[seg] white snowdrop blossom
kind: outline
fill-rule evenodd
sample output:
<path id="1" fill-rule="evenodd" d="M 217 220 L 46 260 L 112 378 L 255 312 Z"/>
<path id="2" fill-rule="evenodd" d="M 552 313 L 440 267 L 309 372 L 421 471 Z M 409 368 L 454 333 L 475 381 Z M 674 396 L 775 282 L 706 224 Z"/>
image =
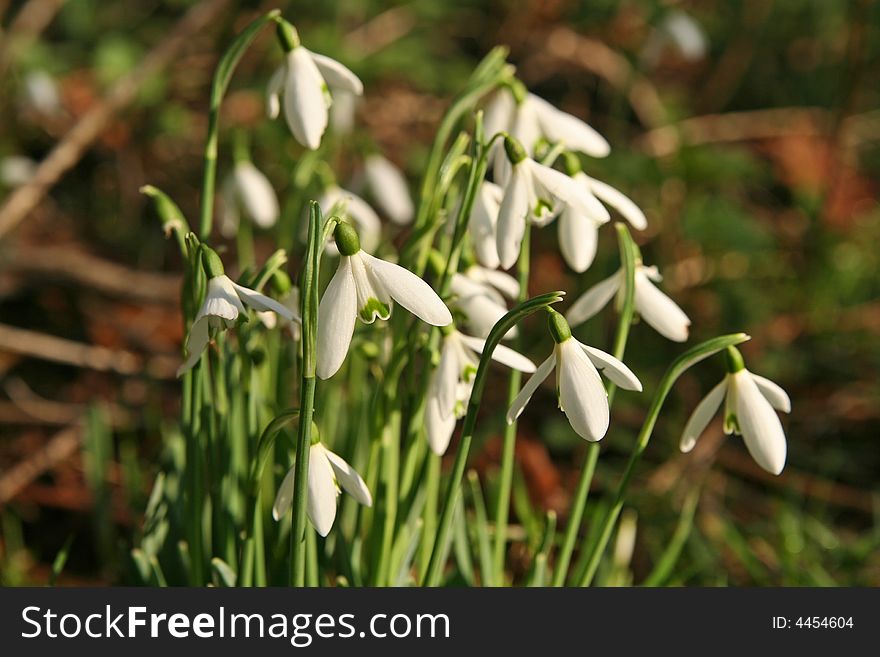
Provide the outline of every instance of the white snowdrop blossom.
<path id="1" fill-rule="evenodd" d="M 496 242 L 496 236 L 498 216 L 504 191 L 500 186 L 485 179 L 481 184 L 476 196 L 468 224 L 468 229 L 477 261 L 485 267 L 493 270 L 498 268 L 500 264 Z"/>
<path id="2" fill-rule="evenodd" d="M 499 319 L 508 312 L 506 299 L 511 300 L 517 299 L 520 288 L 516 279 L 504 272 L 473 265 L 463 272 L 453 274 L 450 281 L 450 292 L 452 293 L 454 306 L 465 316 L 467 326 L 475 335 L 485 338 Z M 517 334 L 517 328 L 513 327 L 504 337 L 511 338 Z"/>
<path id="3" fill-rule="evenodd" d="M 9 187 L 17 187 L 28 183 L 33 179 L 37 171 L 38 163 L 31 159 L 25 156 L 15 155 L 11 155 L 0 160 L 0 184 Z"/>
<path id="4" fill-rule="evenodd" d="M 301 45 L 297 34 L 289 24 L 284 24 L 279 33 L 287 52 L 285 61 L 276 71 L 270 79 L 267 90 L 267 114 L 274 119 L 279 115 L 283 107 L 285 119 L 295 139 L 304 147 L 315 150 L 319 147 L 329 119 L 329 110 L 335 92 L 341 91 L 360 96 L 363 92 L 363 84 L 355 74 L 336 60 L 310 51 Z"/>
<path id="5" fill-rule="evenodd" d="M 259 227 L 265 229 L 272 227 L 277 221 L 280 214 L 279 200 L 267 177 L 248 160 L 239 160 L 234 166 L 232 173 L 224 182 L 222 193 L 224 202 L 221 232 L 226 237 L 233 237 L 238 227 L 240 210 Z"/>
<path id="6" fill-rule="evenodd" d="M 590 188 L 583 185 L 561 172 L 538 163 L 527 156 L 520 143 L 512 138 L 506 137 L 503 144 L 512 166 L 512 170 L 505 186 L 498 217 L 496 235 L 496 244 L 501 267 L 509 269 L 517 260 L 528 220 L 539 226 L 546 225 L 566 207 L 581 215 L 599 223 L 607 222 L 610 218 L 608 211 L 593 194 Z"/>
<path id="7" fill-rule="evenodd" d="M 559 407 L 565 414 L 575 432 L 588 441 L 600 441 L 607 432 L 610 416 L 607 394 L 599 374 L 600 368 L 608 379 L 623 389 L 641 391 L 643 386 L 633 372 L 614 356 L 584 344 L 572 337 L 569 326 L 559 313 L 551 311 L 548 323 L 555 343 L 554 350 L 525 384 L 507 412 L 507 423 L 513 423 L 520 415 L 537 388 L 556 368 L 556 388 Z"/>
<path id="8" fill-rule="evenodd" d="M 325 217 L 337 215 L 351 220 L 358 232 L 363 248 L 371 252 L 379 245 L 382 230 L 381 221 L 374 209 L 363 199 L 352 192 L 335 185 L 330 185 L 324 191 L 318 202 L 321 207 L 325 209 Z M 334 241 L 330 241 L 327 246 L 328 253 L 338 254 L 338 249 Z"/>
<path id="9" fill-rule="evenodd" d="M 51 118 L 60 115 L 63 111 L 60 93 L 55 79 L 46 71 L 39 70 L 29 72 L 25 75 L 23 88 L 22 101 L 25 106 L 45 117 Z"/>
<path id="10" fill-rule="evenodd" d="M 655 286 L 653 282 L 660 282 L 662 277 L 656 267 L 648 267 L 637 263 L 634 279 L 634 308 L 644 320 L 659 333 L 668 339 L 681 343 L 688 340 L 690 320 L 678 305 Z M 616 273 L 592 287 L 574 302 L 565 316 L 572 326 L 581 324 L 593 316 L 607 304 L 618 293 L 618 304 L 622 301 L 624 273 L 621 268 Z"/>
<path id="11" fill-rule="evenodd" d="M 301 323 L 300 310 L 300 301 L 299 288 L 293 285 L 288 292 L 279 297 L 279 301 L 283 306 L 289 310 L 293 318 L 289 318 L 282 316 L 279 321 L 279 317 L 274 311 L 258 311 L 255 313 L 258 319 L 270 330 L 278 327 L 288 330 L 294 342 L 298 342 L 300 338 Z"/>
<path id="12" fill-rule="evenodd" d="M 410 224 L 414 217 L 414 205 L 411 197 L 406 179 L 401 171 L 386 158 L 378 154 L 372 154 L 365 159 L 364 172 L 366 183 L 371 192 L 371 196 L 384 214 L 393 222 L 400 225 Z"/>
<path id="13" fill-rule="evenodd" d="M 650 66 L 655 66 L 659 63 L 664 52 L 671 46 L 683 59 L 691 61 L 698 61 L 704 58 L 708 49 L 705 32 L 698 22 L 689 14 L 681 10 L 676 9 L 669 12 L 663 19 L 647 40 L 641 54 L 643 60 Z"/>
<path id="14" fill-rule="evenodd" d="M 605 157 L 610 153 L 610 146 L 603 136 L 582 120 L 558 109 L 543 99 L 531 93 L 522 93 L 522 102 L 517 102 L 512 91 L 506 87 L 496 95 L 486 108 L 485 121 L 485 133 L 490 136 L 502 132 L 507 132 L 522 143 L 529 155 L 534 155 L 536 144 L 542 139 L 555 144 L 561 144 L 564 148 L 598 158 Z M 504 184 L 510 172 L 510 164 L 504 156 L 501 145 L 497 144 L 490 155 L 496 184 Z"/>
<path id="15" fill-rule="evenodd" d="M 745 368 L 738 351 L 732 348 L 728 352 L 729 372 L 721 382 L 712 389 L 693 411 L 684 429 L 680 443 L 681 452 L 690 452 L 723 402 L 723 428 L 726 435 L 737 434 L 742 436 L 749 452 L 760 467 L 773 474 L 781 474 L 785 464 L 787 448 L 784 431 L 776 411 L 790 413 L 792 403 L 787 393 L 777 384 L 770 380 L 752 373 Z"/>
<path id="16" fill-rule="evenodd" d="M 327 536 L 332 528 L 336 515 L 340 486 L 359 503 L 368 507 L 372 506 L 372 496 L 364 480 L 346 461 L 319 442 L 310 445 L 308 469 L 306 513 L 311 523 L 322 537 Z M 290 508 L 293 502 L 295 478 L 294 468 L 291 468 L 279 487 L 273 507 L 273 519 L 279 521 Z"/>
<path id="17" fill-rule="evenodd" d="M 434 453 L 441 455 L 446 452 L 457 419 L 463 417 L 466 404 L 470 396 L 479 362 L 479 357 L 485 346 L 485 339 L 465 335 L 453 328 L 443 338 L 439 363 L 431 376 L 426 404 L 426 429 L 430 447 Z M 536 368 L 532 361 L 515 351 L 502 345 L 497 345 L 491 354 L 492 359 L 509 367 L 527 373 L 533 373 Z"/>
<path id="18" fill-rule="evenodd" d="M 204 268 L 208 278 L 206 296 L 191 326 L 186 341 L 187 358 L 177 371 L 178 377 L 193 367 L 199 360 L 210 339 L 210 329 L 227 329 L 234 326 L 241 316 L 247 320 L 245 305 L 257 311 L 272 311 L 290 321 L 295 319 L 294 314 L 282 304 L 252 289 L 239 285 L 225 275 L 219 256 L 214 251 L 203 245 L 202 258 Z"/>
<path id="19" fill-rule="evenodd" d="M 329 378 L 339 370 L 347 354 L 357 318 L 368 324 L 374 322 L 377 317 L 384 320 L 390 316 L 392 299 L 427 323 L 436 326 L 444 326 L 452 323 L 452 316 L 445 304 L 429 285 L 415 274 L 400 266 L 375 257 L 361 250 L 357 232 L 349 224 L 339 223 L 335 231 L 335 240 L 341 256 L 339 265 L 319 304 L 317 347 L 317 375 L 323 379 Z"/>

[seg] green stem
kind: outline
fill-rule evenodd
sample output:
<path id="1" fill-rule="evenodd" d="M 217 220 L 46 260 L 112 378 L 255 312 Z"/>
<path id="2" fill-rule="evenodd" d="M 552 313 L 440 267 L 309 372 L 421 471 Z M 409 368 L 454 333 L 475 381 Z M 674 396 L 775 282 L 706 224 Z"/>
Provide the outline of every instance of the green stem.
<path id="1" fill-rule="evenodd" d="M 504 335 L 523 318 L 539 310 L 562 300 L 564 293 L 554 292 L 538 296 L 518 305 L 499 320 L 488 336 L 479 364 L 463 424 L 461 440 L 457 451 L 452 473 L 446 487 L 443 507 L 429 565 L 424 584 L 428 586 L 436 586 L 441 576 L 453 515 L 460 491 L 460 486 L 469 453 L 487 374 L 493 351 Z"/>

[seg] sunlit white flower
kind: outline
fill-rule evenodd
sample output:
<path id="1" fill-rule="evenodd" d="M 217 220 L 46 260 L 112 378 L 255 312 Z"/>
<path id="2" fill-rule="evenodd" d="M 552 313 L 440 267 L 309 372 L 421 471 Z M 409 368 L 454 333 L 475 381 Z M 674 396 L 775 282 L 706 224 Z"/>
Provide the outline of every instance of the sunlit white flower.
<path id="1" fill-rule="evenodd" d="M 738 351 L 732 348 L 728 352 L 729 373 L 720 381 L 697 406 L 687 422 L 680 441 L 680 449 L 684 452 L 691 451 L 724 399 L 723 426 L 725 434 L 738 434 L 742 436 L 748 450 L 759 466 L 773 474 L 780 474 L 785 464 L 787 448 L 785 435 L 779 418 L 775 411 L 789 413 L 791 409 L 790 398 L 780 386 L 769 379 L 756 375 L 745 369 Z"/>
<path id="2" fill-rule="evenodd" d="M 203 265 L 208 278 L 207 289 L 205 299 L 192 324 L 186 340 L 187 359 L 177 370 L 178 377 L 192 368 L 200 358 L 210 339 L 210 329 L 226 329 L 235 325 L 239 318 L 247 319 L 245 305 L 259 311 L 271 311 L 291 321 L 295 319 L 294 314 L 282 304 L 256 291 L 237 284 L 225 275 L 221 261 L 215 252 L 203 245 Z"/>
<path id="3" fill-rule="evenodd" d="M 357 317 L 364 323 L 373 323 L 377 317 L 384 320 L 390 316 L 392 299 L 428 324 L 443 326 L 452 323 L 452 316 L 443 301 L 425 281 L 403 267 L 377 258 L 361 250 L 357 232 L 349 225 L 340 222 L 335 229 L 336 243 L 341 255 L 339 265 L 322 298 L 319 306 L 317 346 L 317 375 L 325 380 L 337 372 L 346 357 Z"/>
<path id="4" fill-rule="evenodd" d="M 426 430 L 431 449 L 438 455 L 445 454 L 457 419 L 462 417 L 473 386 L 473 380 L 479 364 L 479 357 L 485 346 L 485 340 L 463 334 L 453 329 L 443 337 L 439 362 L 431 377 L 426 404 Z M 531 373 L 536 369 L 533 362 L 517 352 L 502 345 L 497 345 L 493 351 L 491 359 L 522 372 Z"/>
<path id="5" fill-rule="evenodd" d="M 461 272 L 453 274 L 450 281 L 450 289 L 456 309 L 462 313 L 471 332 L 480 337 L 487 337 L 492 328 L 508 311 L 506 299 L 513 300 L 518 298 L 520 288 L 516 279 L 504 272 L 474 265 Z M 516 336 L 517 330 L 514 326 L 504 337 L 509 338 Z"/>
<path id="6" fill-rule="evenodd" d="M 584 344 L 571 336 L 570 328 L 560 314 L 551 311 L 549 322 L 550 328 L 555 344 L 554 351 L 537 369 L 534 375 L 527 381 L 507 412 L 507 422 L 511 423 L 518 418 L 537 388 L 555 368 L 556 372 L 556 388 L 559 407 L 565 414 L 576 433 L 589 441 L 597 441 L 604 437 L 609 425 L 609 410 L 607 394 L 599 374 L 599 369 L 614 383 L 623 389 L 641 391 L 643 385 L 627 366 L 610 354 Z"/>
<path id="7" fill-rule="evenodd" d="M 270 330 L 278 327 L 288 330 L 293 340 L 298 343 L 300 337 L 301 325 L 299 288 L 293 285 L 287 292 L 279 297 L 278 301 L 291 312 L 292 318 L 280 317 L 273 311 L 258 311 L 255 313 L 258 319 Z"/>
<path id="8" fill-rule="evenodd" d="M 694 18 L 684 11 L 676 9 L 669 12 L 663 19 L 647 40 L 642 51 L 642 58 L 649 65 L 656 65 L 664 52 L 670 45 L 684 60 L 697 61 L 705 57 L 707 50 L 707 41 L 704 30 Z"/>
<path id="9" fill-rule="evenodd" d="M 382 226 L 380 218 L 369 204 L 357 195 L 336 185 L 330 185 L 324 191 L 318 202 L 327 218 L 334 215 L 350 219 L 356 228 L 360 237 L 363 248 L 372 252 L 380 243 Z M 334 254 L 339 254 L 335 242 L 330 241 L 327 246 L 328 251 Z"/>
<path id="10" fill-rule="evenodd" d="M 275 192 L 267 177 L 248 160 L 239 160 L 235 164 L 231 174 L 224 183 L 222 192 L 224 203 L 221 226 L 221 233 L 228 237 L 233 236 L 238 227 L 240 210 L 258 226 L 265 229 L 273 226 L 277 221 L 280 214 L 279 203 Z"/>
<path id="11" fill-rule="evenodd" d="M 319 442 L 315 442 L 310 446 L 308 470 L 306 514 L 318 533 L 323 537 L 328 535 L 335 521 L 340 486 L 358 502 L 369 507 L 373 505 L 370 491 L 362 478 L 346 461 Z M 279 488 L 273 507 L 273 517 L 276 521 L 281 519 L 291 506 L 293 500 L 295 479 L 294 468 L 290 469 Z"/>
<path id="12" fill-rule="evenodd" d="M 485 267 L 493 270 L 498 268 L 500 264 L 496 241 L 496 234 L 499 211 L 504 192 L 500 186 L 484 179 L 479 187 L 468 223 L 468 228 L 477 261 Z"/>
<path id="13" fill-rule="evenodd" d="M 31 181 L 35 175 L 38 165 L 33 159 L 24 156 L 13 155 L 0 159 L 0 184 L 9 187 L 17 187 L 25 184 Z"/>
<path id="14" fill-rule="evenodd" d="M 366 183 L 370 190 L 371 194 L 379 208 L 392 222 L 403 225 L 411 222 L 414 216 L 414 208 L 407 182 L 402 172 L 386 158 L 378 154 L 372 154 L 365 159 L 364 172 Z"/>
<path id="15" fill-rule="evenodd" d="M 294 137 L 301 145 L 313 150 L 318 148 L 328 123 L 329 109 L 335 92 L 339 90 L 358 95 L 363 94 L 363 85 L 359 78 L 344 65 L 326 56 L 311 52 L 302 46 L 295 31 L 288 25 L 281 31 L 287 52 L 285 61 L 270 79 L 267 90 L 267 112 L 270 118 L 277 118 L 283 106 L 286 121 Z"/>
<path id="16" fill-rule="evenodd" d="M 26 107 L 45 117 L 51 118 L 60 114 L 63 110 L 57 83 L 54 78 L 45 71 L 38 70 L 27 73 L 24 78 L 22 102 Z"/>
<path id="17" fill-rule="evenodd" d="M 688 340 L 690 320 L 677 304 L 652 283 L 661 281 L 662 277 L 656 267 L 648 267 L 637 263 L 634 279 L 634 307 L 641 317 L 660 334 L 669 339 L 679 343 Z M 624 273 L 621 268 L 615 274 L 592 287 L 576 300 L 565 315 L 572 326 L 580 325 L 600 310 L 618 293 L 618 304 L 622 300 Z"/>
<path id="18" fill-rule="evenodd" d="M 356 111 L 359 99 L 359 95 L 343 89 L 337 89 L 334 93 L 333 102 L 330 108 L 329 122 L 331 127 L 335 134 L 342 136 L 350 134 L 354 128 Z"/>
<path id="19" fill-rule="evenodd" d="M 496 244 L 501 265 L 505 269 L 510 268 L 517 260 L 527 221 L 537 225 L 545 225 L 566 207 L 581 215 L 600 223 L 610 220 L 609 213 L 593 194 L 590 188 L 583 185 L 566 175 L 552 168 L 542 165 L 528 157 L 519 142 L 507 136 L 504 141 L 505 150 L 513 168 L 504 188 L 504 194 L 499 211 L 496 234 Z"/>
<path id="20" fill-rule="evenodd" d="M 522 100 L 518 104 L 511 89 L 500 90 L 486 108 L 485 129 L 487 135 L 491 136 L 500 132 L 507 132 L 521 142 L 529 155 L 534 155 L 536 144 L 542 139 L 555 144 L 560 144 L 568 150 L 580 152 L 593 157 L 606 157 L 610 152 L 610 145 L 596 130 L 580 119 L 560 110 L 534 94 L 521 92 Z M 510 166 L 499 143 L 490 154 L 493 162 L 495 182 L 503 185 L 510 171 Z"/>

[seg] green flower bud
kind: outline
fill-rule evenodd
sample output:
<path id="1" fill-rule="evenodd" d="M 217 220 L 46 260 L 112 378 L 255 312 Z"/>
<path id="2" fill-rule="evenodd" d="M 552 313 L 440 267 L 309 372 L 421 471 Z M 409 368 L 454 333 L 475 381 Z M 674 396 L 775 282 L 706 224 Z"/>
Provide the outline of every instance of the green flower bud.
<path id="1" fill-rule="evenodd" d="M 284 297 L 289 293 L 292 287 L 292 283 L 288 274 L 281 270 L 275 270 L 272 275 L 272 286 L 279 296 Z"/>
<path id="2" fill-rule="evenodd" d="M 733 374 L 745 369 L 744 360 L 739 350 L 734 347 L 728 347 L 725 352 L 725 356 L 726 366 L 728 373 Z"/>
<path id="3" fill-rule="evenodd" d="M 208 280 L 226 274 L 221 260 L 218 254 L 206 244 L 202 244 L 202 252 L 201 254 L 203 267 Z"/>
<path id="4" fill-rule="evenodd" d="M 360 251 L 360 242 L 358 234 L 354 226 L 341 222 L 336 225 L 334 232 L 334 238 L 341 254 L 345 256 L 352 256 Z"/>
<path id="5" fill-rule="evenodd" d="M 297 30 L 290 23 L 283 19 L 279 19 L 277 23 L 276 30 L 277 36 L 280 43 L 285 52 L 289 52 L 301 45 Z"/>
<path id="6" fill-rule="evenodd" d="M 514 78 L 507 84 L 515 100 L 518 105 L 522 104 L 528 96 L 528 92 L 526 86 L 519 80 Z"/>
<path id="7" fill-rule="evenodd" d="M 577 173 L 581 172 L 582 169 L 579 158 L 573 153 L 569 151 L 563 153 L 565 169 L 568 176 L 572 177 Z"/>
<path id="8" fill-rule="evenodd" d="M 548 328 L 555 343 L 560 344 L 571 338 L 571 330 L 569 324 L 561 314 L 552 309 L 548 309 Z"/>
<path id="9" fill-rule="evenodd" d="M 527 153 L 520 142 L 515 138 L 509 135 L 505 135 L 504 140 L 504 147 L 508 158 L 512 165 L 517 165 L 528 157 Z"/>
<path id="10" fill-rule="evenodd" d="M 312 445 L 319 444 L 320 440 L 319 432 L 317 424 L 312 419 L 311 425 L 311 429 L 310 444 Z"/>

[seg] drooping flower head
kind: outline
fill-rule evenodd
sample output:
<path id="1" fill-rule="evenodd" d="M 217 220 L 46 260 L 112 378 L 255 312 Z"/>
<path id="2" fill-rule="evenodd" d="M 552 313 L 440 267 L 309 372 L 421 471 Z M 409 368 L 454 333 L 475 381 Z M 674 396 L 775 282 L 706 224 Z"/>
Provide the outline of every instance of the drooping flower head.
<path id="1" fill-rule="evenodd" d="M 386 158 L 377 152 L 366 157 L 364 164 L 365 181 L 377 206 L 392 222 L 401 225 L 409 224 L 413 219 L 415 214 L 413 202 L 403 172 Z"/>
<path id="2" fill-rule="evenodd" d="M 357 231 L 349 224 L 339 223 L 333 233 L 341 256 L 338 267 L 321 300 L 319 308 L 317 350 L 317 375 L 325 380 L 337 372 L 346 357 L 353 333 L 356 319 L 368 324 L 374 322 L 376 318 L 389 319 L 393 300 L 427 323 L 437 326 L 444 326 L 452 323 L 452 316 L 443 301 L 425 281 L 403 267 L 375 257 L 361 250 Z"/>
<path id="3" fill-rule="evenodd" d="M 791 401 L 786 392 L 777 384 L 770 380 L 752 373 L 746 369 L 740 352 L 734 346 L 727 349 L 727 375 L 697 406 L 687 422 L 680 441 L 680 449 L 684 452 L 691 451 L 724 400 L 723 428 L 726 435 L 736 434 L 741 435 L 749 452 L 761 468 L 773 474 L 781 474 L 785 464 L 787 448 L 784 431 L 776 411 L 790 413 Z"/>
<path id="4" fill-rule="evenodd" d="M 453 296 L 452 304 L 461 313 L 470 332 L 481 338 L 487 337 L 495 323 L 508 312 L 507 301 L 517 299 L 520 287 L 516 279 L 504 272 L 476 265 L 472 265 L 463 271 L 454 273 L 450 282 L 450 290 Z M 516 337 L 517 331 L 515 326 L 503 337 L 508 338 Z"/>
<path id="5" fill-rule="evenodd" d="M 522 412 L 539 385 L 556 369 L 556 389 L 559 407 L 565 414 L 576 433 L 590 442 L 601 440 L 607 431 L 610 419 L 607 393 L 599 374 L 599 369 L 614 383 L 623 389 L 641 391 L 643 386 L 633 372 L 614 356 L 580 342 L 571 335 L 570 327 L 561 314 L 549 309 L 548 325 L 555 344 L 554 351 L 537 369 L 535 373 L 525 384 L 507 412 L 507 423 L 512 423 Z"/>
<path id="6" fill-rule="evenodd" d="M 240 320 L 247 320 L 245 304 L 257 311 L 271 311 L 292 322 L 297 319 L 294 313 L 282 304 L 252 289 L 239 285 L 226 276 L 221 260 L 215 251 L 202 243 L 201 248 L 202 264 L 208 280 L 205 298 L 191 326 L 186 341 L 187 358 L 177 371 L 177 377 L 189 370 L 197 363 L 209 341 L 211 329 L 223 330 L 234 326 Z"/>
<path id="7" fill-rule="evenodd" d="M 227 237 L 234 236 L 240 220 L 239 209 L 260 228 L 270 228 L 276 223 L 280 214 L 279 203 L 275 192 L 266 176 L 248 159 L 237 159 L 231 174 L 224 182 L 222 191 L 223 195 L 223 210 L 220 228 L 223 235 Z"/>
<path id="8" fill-rule="evenodd" d="M 283 106 L 286 121 L 295 139 L 305 147 L 315 151 L 319 146 L 328 122 L 329 110 L 335 90 L 341 90 L 358 96 L 363 94 L 363 85 L 359 78 L 342 64 L 326 56 L 311 52 L 302 46 L 296 30 L 287 22 L 278 23 L 278 37 L 287 54 L 285 61 L 270 79 L 267 90 L 267 112 L 270 118 L 277 118 Z"/>

